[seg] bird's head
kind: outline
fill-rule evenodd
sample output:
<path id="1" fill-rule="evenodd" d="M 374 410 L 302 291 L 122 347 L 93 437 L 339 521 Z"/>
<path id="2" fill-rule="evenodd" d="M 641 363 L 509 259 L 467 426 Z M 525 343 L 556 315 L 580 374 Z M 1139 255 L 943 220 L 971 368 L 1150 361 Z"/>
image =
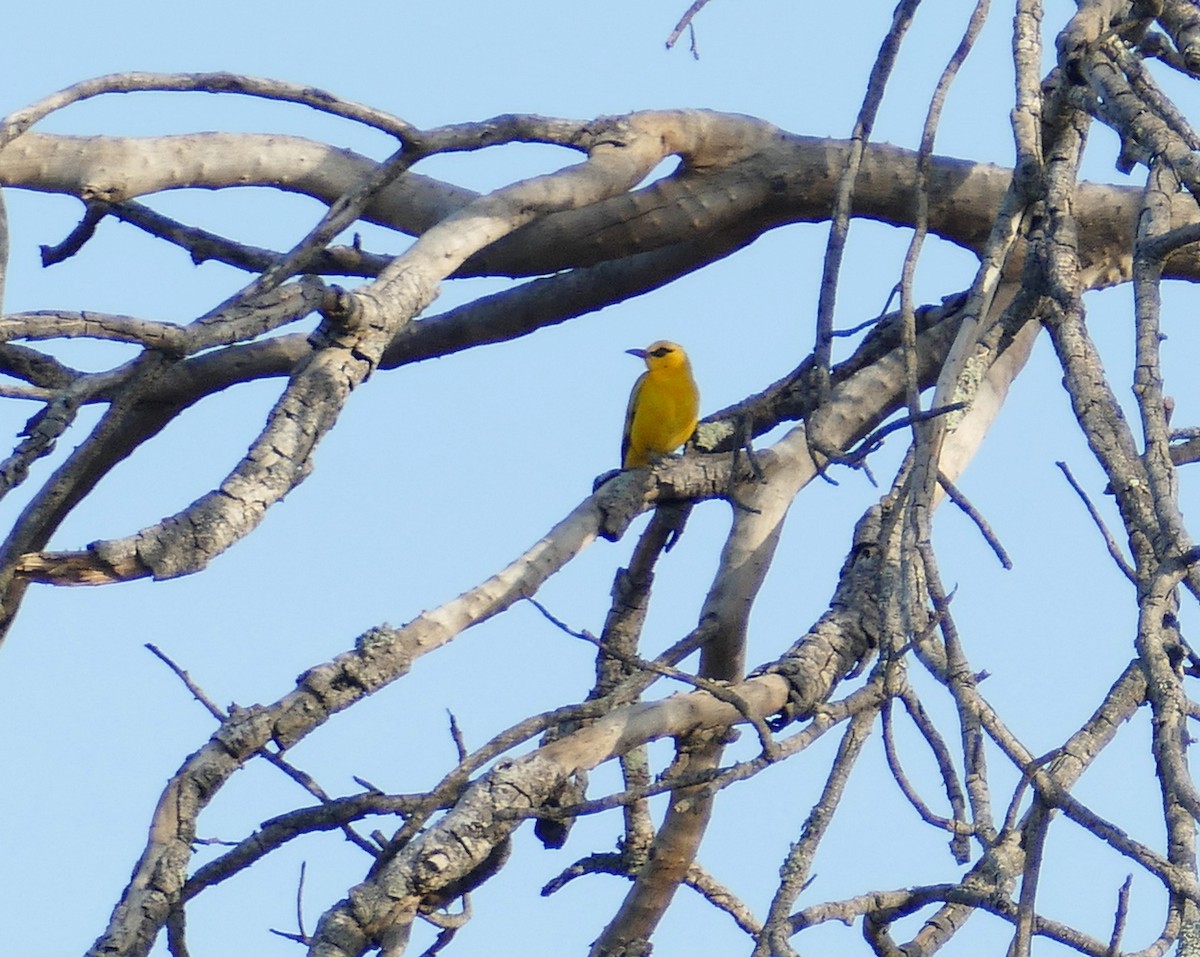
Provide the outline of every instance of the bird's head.
<path id="1" fill-rule="evenodd" d="M 652 371 L 659 369 L 665 370 L 689 366 L 689 360 L 683 348 L 676 343 L 665 340 L 659 340 L 644 349 L 628 349 L 627 353 L 643 359 L 648 369 Z"/>

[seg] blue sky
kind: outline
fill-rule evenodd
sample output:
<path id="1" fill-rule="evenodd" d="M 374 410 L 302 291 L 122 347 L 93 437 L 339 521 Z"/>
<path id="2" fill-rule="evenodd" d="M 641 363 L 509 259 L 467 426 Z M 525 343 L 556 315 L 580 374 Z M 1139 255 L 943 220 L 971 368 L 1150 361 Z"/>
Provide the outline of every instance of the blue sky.
<path id="1" fill-rule="evenodd" d="M 667 337 L 689 348 L 708 412 L 756 391 L 794 366 L 811 347 L 825 226 L 790 227 L 670 288 L 518 341 L 373 377 L 317 452 L 316 470 L 254 533 L 201 574 L 172 582 L 77 590 L 33 589 L 0 657 L 0 937 L 21 957 L 82 953 L 102 929 L 137 856 L 161 785 L 214 724 L 143 643 L 159 644 L 220 703 L 273 702 L 303 669 L 334 656 L 371 624 L 403 621 L 475 584 L 522 551 L 590 491 L 593 476 L 615 465 L 622 412 L 638 366 L 623 350 Z M 125 70 L 229 70 L 313 84 L 428 126 L 521 111 L 580 118 L 647 108 L 700 107 L 754 114 L 796 133 L 845 136 L 851 129 L 873 55 L 891 17 L 886 6 L 714 1 L 697 20 L 700 60 L 662 43 L 686 3 L 614 1 L 604 4 L 366 1 L 340 13 L 325 4 L 208 3 L 185 16 L 166 4 L 119 1 L 103 9 L 68 0 L 49 19 L 28 4 L 5 13 L 10 36 L 26 38 L 0 66 L 0 113 L 86 77 Z M 1005 573 L 962 515 L 938 516 L 939 552 L 973 665 L 992 673 L 983 690 L 1035 753 L 1053 747 L 1086 717 L 1133 652 L 1131 596 L 1053 461 L 1064 458 L 1098 499 L 1103 484 L 1074 425 L 1052 356 L 1043 341 L 962 487 L 991 521 L 1017 564 Z M 592 654 L 521 606 L 422 661 L 413 674 L 297 747 L 292 757 L 333 793 L 352 792 L 356 773 L 394 792 L 430 787 L 454 760 L 445 711 L 453 710 L 472 746 L 524 715 L 582 696 L 591 683 Z M 7 191 L 13 247 L 5 310 L 82 307 L 185 322 L 237 289 L 244 277 L 222 265 L 191 266 L 183 254 L 110 222 L 77 258 L 43 271 L 36 247 L 60 241 L 80 214 L 75 201 Z M 258 431 L 279 385 L 258 382 L 203 402 L 111 474 L 51 543 L 65 549 L 129 533 L 181 508 L 222 478 Z M 476 895 L 476 917 L 456 941 L 461 953 L 524 954 L 530 926 L 556 939 L 556 953 L 583 953 L 627 888 L 614 878 L 589 878 L 544 901 L 536 889 L 578 856 L 611 848 L 620 822 L 607 816 L 582 822 L 565 850 L 548 853 L 522 831 L 510 875 Z M 190 920 L 193 953 L 296 954 L 266 927 L 293 930 L 294 884 L 305 859 L 307 927 L 365 873 L 365 861 L 335 836 L 287 849 L 198 904 Z M 749 661 L 773 659 L 824 610 L 855 519 L 879 494 L 859 473 L 804 491 L 753 619 Z M 849 790 L 846 816 L 817 864 L 822 899 L 956 874 L 939 836 L 917 829 L 873 742 Z M 222 129 L 295 133 L 382 157 L 392 148 L 382 136 L 293 107 L 207 95 L 104 97 L 50 118 L 44 131 L 127 135 Z M 731 795 L 702 850 L 703 863 L 763 914 L 779 863 L 820 785 L 833 738 L 800 766 L 775 769 Z M 1002 164 L 1011 157 L 1008 10 L 997 9 L 948 102 L 937 151 Z M 968 12 L 965 4 L 927 0 L 903 54 L 875 138 L 915 147 L 930 93 Z M 1053 830 L 1043 886 L 1046 911 L 1103 937 L 1126 865 L 1090 849 L 1061 821 Z M 156 197 L 154 207 L 255 243 L 288 248 L 321 213 L 311 201 L 249 191 Z M 665 559 L 646 635 L 653 652 L 692 627 L 729 515 L 713 502 L 695 513 L 684 542 Z M 1143 714 L 1121 733 L 1128 745 L 1086 775 L 1078 795 L 1149 843 L 1161 840 Z M 836 321 L 846 327 L 878 313 L 897 278 L 908 234 L 875 224 L 853 226 Z M 632 540 L 594 545 L 538 596 L 573 626 L 600 631 L 613 572 L 628 557 Z M 307 798 L 273 768 L 242 770 L 200 822 L 203 834 L 230 840 Z M 732 924 L 683 891 L 655 943 L 659 957 L 749 950 Z M 431 161 L 421 169 L 482 190 L 574 159 L 551 149 L 507 148 Z M 1167 385 L 1185 425 L 1197 421 L 1197 393 L 1185 363 L 1196 301 L 1186 288 L 1167 293 Z M 1120 289 L 1088 298 L 1092 319 L 1119 394 L 1128 396 L 1131 292 Z M 922 302 L 965 288 L 974 270 L 970 256 L 933 239 L 916 281 Z M 1136 876 L 1129 937 L 1147 943 L 1157 932 L 1158 889 Z M 946 953 L 994 952 L 1008 932 L 978 917 Z M 803 952 L 866 952 L 857 933 L 838 926 L 797 941 Z M 1114 181 L 1112 136 L 1095 132 L 1087 176 Z M 475 280 L 443 291 L 432 313 L 494 287 Z M 0 407 L 0 434 L 16 433 L 32 409 Z M 874 467 L 885 482 L 903 448 L 897 436 Z M 70 361 L 102 363 L 112 354 L 63 348 Z M 363 229 L 369 245 L 399 251 L 400 240 Z M 17 493 L 0 505 L 6 525 L 27 498 Z M 746 861 L 746 821 L 753 821 L 754 867 Z M 1055 2 L 1046 17 L 1053 27 L 1071 6 Z M 598 773 L 594 794 L 614 782 Z"/>

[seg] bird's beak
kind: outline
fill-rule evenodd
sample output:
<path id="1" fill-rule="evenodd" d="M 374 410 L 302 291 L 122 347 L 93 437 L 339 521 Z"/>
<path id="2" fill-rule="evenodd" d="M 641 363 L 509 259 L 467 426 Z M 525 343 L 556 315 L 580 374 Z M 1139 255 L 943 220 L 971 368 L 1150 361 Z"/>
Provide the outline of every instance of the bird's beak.
<path id="1" fill-rule="evenodd" d="M 646 358 L 647 353 L 645 349 L 629 349 L 625 351 L 629 354 L 642 359 Z"/>

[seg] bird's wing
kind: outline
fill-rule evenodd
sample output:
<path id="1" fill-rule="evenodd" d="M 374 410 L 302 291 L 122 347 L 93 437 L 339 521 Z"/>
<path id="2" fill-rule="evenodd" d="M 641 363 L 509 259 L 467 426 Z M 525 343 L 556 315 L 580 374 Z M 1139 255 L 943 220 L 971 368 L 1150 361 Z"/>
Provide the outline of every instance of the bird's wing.
<path id="1" fill-rule="evenodd" d="M 622 437 L 620 461 L 622 469 L 626 467 L 626 457 L 630 449 L 633 418 L 641 389 L 649 372 L 643 372 L 636 381 L 631 391 L 627 406 Z"/>

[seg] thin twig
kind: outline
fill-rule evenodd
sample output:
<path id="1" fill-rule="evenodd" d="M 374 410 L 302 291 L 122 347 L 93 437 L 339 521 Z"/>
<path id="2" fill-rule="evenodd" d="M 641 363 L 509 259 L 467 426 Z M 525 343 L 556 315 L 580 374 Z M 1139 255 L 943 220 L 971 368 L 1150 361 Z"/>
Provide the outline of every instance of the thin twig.
<path id="1" fill-rule="evenodd" d="M 256 830 L 225 853 L 203 865 L 188 879 L 180 895 L 181 904 L 193 898 L 203 890 L 245 870 L 267 855 L 293 840 L 312 833 L 338 829 L 344 824 L 371 816 L 386 815 L 407 815 L 420 806 L 427 795 L 392 795 L 371 792 L 332 799 L 327 803 L 296 809 L 266 821 Z M 453 801 L 445 801 L 442 806 L 449 806 Z"/>
<path id="2" fill-rule="evenodd" d="M 102 205 L 89 203 L 85 208 L 84 216 L 74 229 L 56 246 L 43 245 L 39 247 L 42 266 L 46 267 L 60 263 L 77 253 L 95 233 L 97 225 L 103 220 L 106 210 Z"/>
<path id="3" fill-rule="evenodd" d="M 164 215 L 141 203 L 130 200 L 120 203 L 94 205 L 122 221 L 133 225 L 186 251 L 196 265 L 209 261 L 215 261 L 253 272 L 262 272 L 278 265 L 285 255 L 277 251 L 238 242 L 201 228 L 187 225 Z M 366 252 L 356 246 L 333 246 L 317 251 L 308 264 L 307 271 L 315 274 L 374 278 L 395 257 Z"/>
<path id="4" fill-rule="evenodd" d="M 966 789 L 976 830 L 986 842 L 995 835 L 981 718 L 972 706 L 977 678 L 970 670 L 950 607 L 950 600 L 945 591 L 931 543 L 927 540 L 918 543 L 917 548 L 925 574 L 926 589 L 939 619 L 938 625 L 943 637 L 945 656 L 944 673 L 933 672 L 951 693 L 958 711 L 963 752 Z M 918 645 L 918 656 L 928 667 L 929 663 L 920 653 Z"/>
<path id="5" fill-rule="evenodd" d="M 540 888 L 540 896 L 545 897 L 552 896 L 575 879 L 590 874 L 601 873 L 632 878 L 625 855 L 612 852 L 604 852 L 591 854 L 572 863 Z"/>
<path id="6" fill-rule="evenodd" d="M 913 414 L 905 415 L 885 424 L 871 433 L 860 442 L 856 449 L 850 451 L 841 459 L 835 459 L 840 464 L 850 464 L 859 462 L 880 447 L 884 438 L 893 432 L 910 427 L 914 424 L 966 408 L 966 402 L 955 402 Z"/>
<path id="7" fill-rule="evenodd" d="M 926 885 L 883 891 L 876 891 L 845 900 L 812 905 L 791 916 L 792 933 L 835 919 L 849 925 L 862 916 L 865 920 L 864 930 L 869 925 L 891 923 L 936 902 L 954 903 L 980 909 L 1012 923 L 1016 921 L 1018 908 L 1005 894 L 993 888 L 971 886 L 964 883 Z M 1092 957 L 1103 957 L 1105 944 L 1057 921 L 1035 915 L 1033 932 Z M 895 946 L 885 941 L 878 953 L 896 953 Z M 882 936 L 881 927 L 870 933 L 872 943 Z"/>
<path id="8" fill-rule="evenodd" d="M 629 667 L 641 670 L 650 671 L 686 684 L 736 708 L 755 730 L 764 754 L 773 755 L 777 746 L 767 722 L 759 716 L 752 713 L 743 699 L 723 683 L 691 674 L 676 668 L 619 651 L 606 645 L 603 641 L 589 632 L 575 630 L 557 618 L 535 598 L 527 595 L 525 600 L 532 604 L 554 625 L 570 635 L 585 641 L 600 649 L 603 654 L 614 658 Z"/>
<path id="9" fill-rule="evenodd" d="M 894 11 L 893 20 L 880 48 L 871 71 L 866 92 L 850 140 L 850 149 L 846 164 L 839 179 L 824 260 L 818 304 L 817 325 L 813 367 L 818 394 L 824 399 L 829 386 L 833 323 L 838 280 L 849 228 L 852 199 L 865 145 L 870 138 L 876 117 L 902 41 L 913 19 L 919 0 L 901 0 Z"/>
<path id="10" fill-rule="evenodd" d="M 700 894 L 713 906 L 729 915 L 739 928 L 751 936 L 755 936 L 761 932 L 761 924 L 754 915 L 750 908 L 731 891 L 719 882 L 698 863 L 694 862 L 689 867 L 684 883 Z"/>
<path id="11" fill-rule="evenodd" d="M 692 26 L 692 20 L 710 0 L 695 0 L 679 20 L 667 39 L 665 45 L 668 50 L 672 49 L 685 29 Z M 694 32 L 692 38 L 692 55 L 697 59 Z"/>
<path id="12" fill-rule="evenodd" d="M 898 697 L 904 705 L 910 718 L 932 751 L 939 769 L 956 826 L 950 844 L 951 850 L 957 863 L 965 864 L 969 858 L 968 835 L 975 835 L 975 829 L 966 821 L 966 799 L 959 781 L 949 748 L 934 722 L 930 718 L 916 693 L 909 685 L 899 691 Z"/>
<path id="13" fill-rule="evenodd" d="M 238 842 L 212 837 L 204 838 L 198 837 L 194 839 L 193 844 L 197 846 L 234 847 L 238 846 Z"/>
<path id="14" fill-rule="evenodd" d="M 1114 925 L 1109 945 L 1108 957 L 1118 957 L 1120 950 L 1120 946 L 1127 920 L 1132 877 L 1131 873 L 1125 879 L 1118 892 L 1117 906 L 1114 918 Z"/>
<path id="15" fill-rule="evenodd" d="M 462 894 L 461 899 L 463 910 L 457 913 L 426 911 L 420 912 L 418 916 L 427 922 L 444 930 L 456 930 L 464 926 L 471 916 L 470 894 Z M 431 952 L 426 950 L 426 954 Z"/>
<path id="16" fill-rule="evenodd" d="M 938 476 L 938 481 L 952 502 L 972 520 L 996 555 L 1004 569 L 1011 570 L 1013 566 L 1011 560 L 989 524 L 966 497 L 946 475 L 939 471 Z"/>
<path id="17" fill-rule="evenodd" d="M 135 92 L 186 92 L 231 93 L 301 104 L 316 110 L 366 124 L 404 140 L 417 132 L 415 128 L 399 118 L 367 106 L 339 98 L 328 92 L 311 86 L 231 73 L 212 73 L 176 74 L 128 72 L 92 78 L 58 91 L 5 117 L 0 123 L 0 146 L 4 145 L 56 110 L 100 95 Z"/>
<path id="18" fill-rule="evenodd" d="M 279 754 L 264 748 L 259 748 L 257 753 L 288 776 L 324 804 L 333 800 L 309 774 L 291 764 Z M 215 704 L 191 678 L 189 674 L 152 643 L 146 643 L 145 647 L 168 666 L 185 685 L 195 698 L 220 722 L 224 722 L 231 716 Z M 378 849 L 366 839 L 357 834 L 348 824 L 343 824 L 341 828 L 347 839 L 374 857 L 379 855 Z"/>
<path id="19" fill-rule="evenodd" d="M 466 759 L 468 753 L 462 733 L 457 721 L 456 717 L 453 712 L 447 709 L 450 732 L 455 745 L 459 763 Z"/>
<path id="20" fill-rule="evenodd" d="M 224 721 L 228 716 L 225 710 L 216 705 L 198 685 L 193 681 L 188 673 L 163 652 L 154 643 L 146 643 L 145 647 L 165 664 L 183 683 L 196 700 L 203 705 L 210 714 L 219 721 Z"/>
<path id="21" fill-rule="evenodd" d="M 1125 557 L 1087 494 L 1076 480 L 1065 461 L 1056 461 L 1056 465 L 1063 473 L 1069 483 L 1083 502 L 1090 516 L 1102 535 L 1109 553 L 1124 576 L 1132 583 L 1137 585 L 1137 577 L 1134 570 Z"/>
<path id="22" fill-rule="evenodd" d="M 422 957 L 432 957 L 444 949 L 454 938 L 461 924 L 457 926 L 450 926 L 442 928 L 436 939 L 424 952 Z M 464 915 L 462 921 L 463 925 L 469 918 L 469 907 L 468 894 L 464 898 Z M 420 915 L 429 920 L 428 915 Z"/>
<path id="23" fill-rule="evenodd" d="M 303 891 L 306 873 L 306 861 L 301 861 L 300 870 L 296 894 L 296 917 L 299 936 L 306 941 L 308 937 L 304 927 L 303 910 Z"/>
<path id="24" fill-rule="evenodd" d="M 63 391 L 55 390 L 49 393 L 45 406 L 29 418 L 21 434 L 25 437 L 14 448 L 12 454 L 0 462 L 0 498 L 25 481 L 34 462 L 48 455 L 54 450 L 58 439 L 76 420 L 86 387 L 82 385 L 82 380 L 77 380 L 77 384 Z M 30 390 L 29 398 L 36 397 L 37 387 L 24 387 Z M 20 391 L 22 387 L 14 387 L 14 393 Z"/>
<path id="25" fill-rule="evenodd" d="M 902 338 L 906 381 L 906 403 L 914 423 L 914 439 L 919 460 L 936 461 L 942 433 L 937 427 L 919 428 L 920 396 L 917 369 L 916 323 L 913 290 L 916 266 L 921 254 L 928 230 L 928 169 L 946 96 L 963 63 L 971 51 L 988 13 L 989 0 L 977 0 L 966 30 L 942 72 L 932 95 L 923 126 L 917 158 L 914 195 L 915 207 L 914 228 L 902 266 L 899 284 Z M 931 496 L 932 487 L 920 491 L 921 496 Z"/>
<path id="26" fill-rule="evenodd" d="M 1014 939 L 1009 951 L 1010 957 L 1029 957 L 1036 918 L 1035 905 L 1046 836 L 1050 820 L 1050 811 L 1038 800 L 1027 818 L 1023 843 L 1025 856 Z"/>
<path id="27" fill-rule="evenodd" d="M 884 704 L 881 714 L 885 755 L 890 771 L 905 797 L 923 820 L 929 824 L 954 834 L 967 836 L 973 833 L 973 828 L 963 822 L 938 815 L 931 810 L 913 786 L 900 763 L 895 744 L 892 714 L 892 701 L 890 697 Z"/>
<path id="28" fill-rule="evenodd" d="M 875 709 L 867 709 L 855 715 L 843 736 L 820 797 L 806 818 L 801 837 L 792 846 L 780 870 L 781 880 L 770 906 L 768 916 L 755 948 L 754 955 L 785 954 L 792 950 L 787 940 L 791 934 L 790 911 L 799 895 L 811 879 L 810 868 L 819 845 L 826 833 L 843 794 L 851 772 L 869 735 L 875 716 Z"/>
<path id="29" fill-rule="evenodd" d="M 901 288 L 899 282 L 892 287 L 881 312 L 876 316 L 847 329 L 833 329 L 830 335 L 836 338 L 850 337 L 866 329 L 874 326 L 886 320 L 892 303 L 900 293 Z"/>

